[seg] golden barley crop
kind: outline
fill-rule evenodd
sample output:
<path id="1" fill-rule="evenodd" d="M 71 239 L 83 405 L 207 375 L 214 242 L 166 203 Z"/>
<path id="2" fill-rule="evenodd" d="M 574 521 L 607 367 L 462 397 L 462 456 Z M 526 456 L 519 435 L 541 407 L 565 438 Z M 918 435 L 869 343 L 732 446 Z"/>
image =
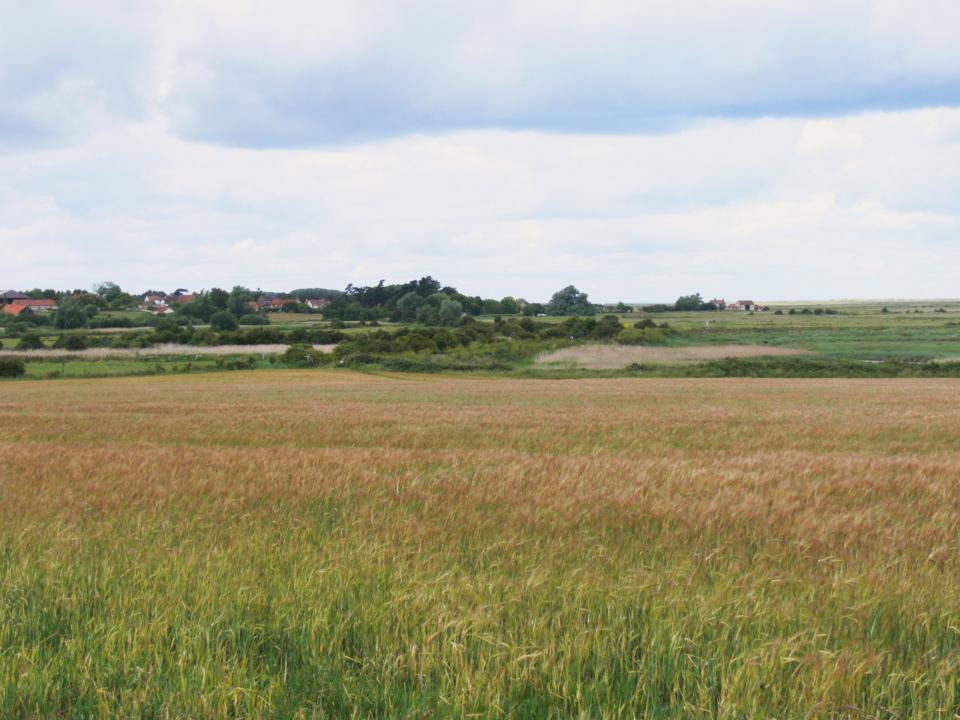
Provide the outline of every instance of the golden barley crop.
<path id="1" fill-rule="evenodd" d="M 271 371 L 215 375 L 0 383 L 0 718 L 330 718 L 334 717 L 955 718 L 960 711 L 960 382 L 949 380 L 562 380 L 366 375 L 334 371 Z"/>

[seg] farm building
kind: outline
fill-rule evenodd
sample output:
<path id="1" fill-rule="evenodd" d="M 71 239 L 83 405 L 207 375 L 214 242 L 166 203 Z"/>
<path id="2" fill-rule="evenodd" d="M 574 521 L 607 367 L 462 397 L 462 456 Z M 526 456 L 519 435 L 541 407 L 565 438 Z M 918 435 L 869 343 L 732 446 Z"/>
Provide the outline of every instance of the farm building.
<path id="1" fill-rule="evenodd" d="M 285 304 L 295 303 L 298 301 L 293 298 L 283 298 L 274 297 L 270 298 L 263 298 L 258 301 L 258 306 L 260 310 L 269 311 L 280 311 Z"/>
<path id="2" fill-rule="evenodd" d="M 3 307 L 4 311 L 8 314 L 19 314 L 26 310 L 32 312 L 47 312 L 56 311 L 58 308 L 56 301 L 48 299 L 17 298 L 5 303 Z"/>
<path id="3" fill-rule="evenodd" d="M 28 296 L 18 291 L 12 290 L 5 290 L 0 293 L 0 305 L 3 305 L 11 303 L 16 300 L 23 300 L 28 299 Z"/>
<path id="4" fill-rule="evenodd" d="M 142 301 L 138 306 L 138 310 L 145 312 L 150 312 L 161 316 L 173 313 L 173 308 L 170 307 L 169 302 L 177 302 L 177 297 L 160 294 L 148 294 L 142 297 Z"/>
<path id="5" fill-rule="evenodd" d="M 766 309 L 765 307 L 758 304 L 751 300 L 739 300 L 731 304 L 725 306 L 727 310 L 748 312 L 751 311 L 762 311 Z"/>

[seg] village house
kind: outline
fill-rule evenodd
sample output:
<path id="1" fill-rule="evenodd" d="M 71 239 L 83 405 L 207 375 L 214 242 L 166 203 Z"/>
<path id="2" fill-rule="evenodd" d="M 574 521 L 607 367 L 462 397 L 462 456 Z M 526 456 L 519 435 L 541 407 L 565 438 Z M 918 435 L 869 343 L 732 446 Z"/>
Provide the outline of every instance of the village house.
<path id="1" fill-rule="evenodd" d="M 28 309 L 35 312 L 48 312 L 55 311 L 59 308 L 55 300 L 43 298 L 35 299 L 30 298 L 14 300 L 12 305 L 22 305 Z"/>
<path id="2" fill-rule="evenodd" d="M 16 300 L 28 299 L 28 296 L 16 290 L 5 290 L 0 293 L 0 305 L 5 305 L 11 303 Z"/>
<path id="3" fill-rule="evenodd" d="M 263 298 L 258 301 L 258 309 L 265 311 L 273 311 L 273 312 L 282 310 L 284 304 L 295 303 L 296 299 L 285 298 Z"/>
<path id="4" fill-rule="evenodd" d="M 767 309 L 751 300 L 739 300 L 726 306 L 726 310 L 748 312 L 754 311 L 761 312 Z"/>
<path id="5" fill-rule="evenodd" d="M 152 312 L 162 314 L 159 311 L 163 309 L 169 309 L 165 295 L 155 294 L 148 294 L 143 296 L 140 304 L 138 304 L 138 310 L 145 312 Z"/>
<path id="6" fill-rule="evenodd" d="M 305 300 L 304 304 L 308 307 L 315 310 L 319 310 L 325 307 L 329 304 L 329 300 L 321 298 L 317 299 L 309 298 Z"/>
<path id="7" fill-rule="evenodd" d="M 49 299 L 34 299 L 25 297 L 13 299 L 3 305 L 2 310 L 5 314 L 17 316 L 25 312 L 29 313 L 36 312 L 49 312 L 56 311 L 58 308 L 56 301 Z"/>

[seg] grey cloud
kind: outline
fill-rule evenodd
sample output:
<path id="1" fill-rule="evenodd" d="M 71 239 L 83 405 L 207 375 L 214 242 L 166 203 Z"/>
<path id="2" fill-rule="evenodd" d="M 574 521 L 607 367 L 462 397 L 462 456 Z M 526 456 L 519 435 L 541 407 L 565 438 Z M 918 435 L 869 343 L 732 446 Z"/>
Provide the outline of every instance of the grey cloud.
<path id="1" fill-rule="evenodd" d="M 249 19 L 178 44 L 179 63 L 162 107 L 183 136 L 202 141 L 250 147 L 303 146 L 357 142 L 400 135 L 480 128 L 588 133 L 664 132 L 703 117 L 818 116 L 960 104 L 960 6 L 940 0 L 908 3 L 858 0 L 848 3 L 705 3 L 676 0 L 664 2 L 594 4 L 609 12 L 590 11 L 590 3 L 490 2 L 453 13 L 429 2 L 367 3 L 387 16 L 376 30 L 339 53 L 313 52 L 303 30 L 276 20 L 273 36 L 300 46 L 292 53 L 263 52 Z M 303 12 L 288 19 L 291 25 L 322 26 L 324 13 Z M 369 15 L 360 12 L 356 24 L 369 23 Z M 390 6 L 407 10 L 390 14 Z"/>
<path id="2" fill-rule="evenodd" d="M 110 123 L 115 119 L 144 117 L 148 109 L 151 59 L 150 6 L 95 0 L 78 3 L 38 0 L 30 3 L 0 2 L 0 151 L 61 144 Z"/>
<path id="3" fill-rule="evenodd" d="M 185 139 L 241 147 L 333 146 L 413 134 L 495 129 L 588 133 L 669 133 L 705 117 L 818 116 L 960 104 L 960 6 L 952 0 L 878 0 L 704 3 L 699 0 L 563 0 L 491 0 L 481 3 L 438 3 L 431 0 L 355 0 L 349 4 L 289 0 L 279 5 L 255 2 L 122 3 L 106 0 L 75 3 L 41 0 L 0 5 L 0 150 L 62 142 L 121 120 L 158 116 Z"/>

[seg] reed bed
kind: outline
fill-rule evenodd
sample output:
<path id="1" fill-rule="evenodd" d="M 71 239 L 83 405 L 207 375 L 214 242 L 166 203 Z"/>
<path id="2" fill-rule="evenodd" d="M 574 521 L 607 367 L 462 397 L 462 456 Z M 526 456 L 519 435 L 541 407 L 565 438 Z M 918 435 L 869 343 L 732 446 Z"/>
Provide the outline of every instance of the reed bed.
<path id="1" fill-rule="evenodd" d="M 0 390 L 0 718 L 644 717 L 648 718 L 957 718 L 960 704 L 960 382 L 952 380 L 558 380 L 370 375 L 333 371 L 273 371 L 191 376 L 4 383 Z"/>

